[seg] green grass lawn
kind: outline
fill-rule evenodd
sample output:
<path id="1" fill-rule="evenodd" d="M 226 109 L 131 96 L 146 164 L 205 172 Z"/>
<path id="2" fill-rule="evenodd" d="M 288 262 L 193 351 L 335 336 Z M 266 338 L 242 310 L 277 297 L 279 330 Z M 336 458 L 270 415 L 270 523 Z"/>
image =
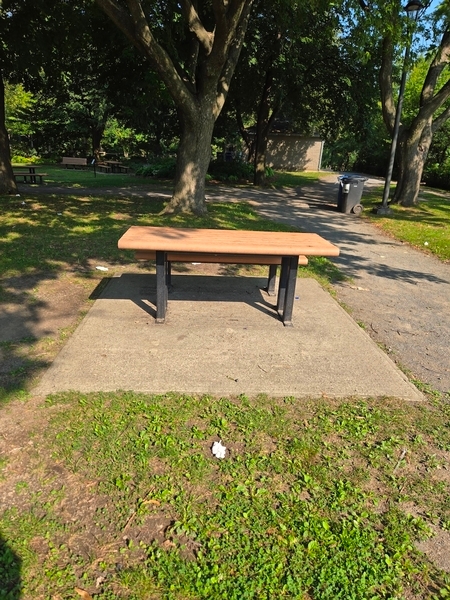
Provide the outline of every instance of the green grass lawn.
<path id="1" fill-rule="evenodd" d="M 123 600 L 228 600 L 289 598 L 303 600 L 443 599 L 450 596 L 450 576 L 433 565 L 417 548 L 418 541 L 429 543 L 436 531 L 450 532 L 450 503 L 448 469 L 450 446 L 450 400 L 426 388 L 429 400 L 422 404 L 355 398 L 340 401 L 324 398 L 299 401 L 295 398 L 201 397 L 173 394 L 157 396 L 128 392 L 85 394 L 75 392 L 53 395 L 31 413 L 19 448 L 0 457 L 0 600 L 68 599 Z M 206 218 L 161 216 L 162 200 L 118 195 L 76 194 L 94 174 L 46 167 L 47 181 L 74 188 L 71 194 L 41 195 L 30 193 L 0 199 L 0 302 L 13 302 L 6 281 L 43 272 L 83 279 L 92 291 L 102 278 L 91 265 L 106 262 L 112 271 L 132 263 L 133 255 L 117 250 L 117 240 L 130 224 L 285 230 L 281 225 L 262 219 L 245 203 L 211 203 Z M 15 353 L 24 363 L 13 373 L 1 372 L 4 402 L 14 400 L 15 410 L 30 410 L 28 388 L 39 368 L 43 341 L 25 339 L 15 343 L 0 344 L 3 361 Z M 307 271 L 327 283 L 341 276 L 331 261 L 316 259 Z M 440 228 L 430 214 L 441 204 L 440 223 L 446 216 L 445 201 L 429 199 L 425 207 L 430 226 Z M 220 440 L 227 448 L 226 458 L 220 461 L 211 455 L 211 443 Z M 140 185 L 131 175 L 103 175 L 109 186 L 125 180 Z M 374 218 L 379 222 L 400 223 L 399 218 Z"/>
<path id="2" fill-rule="evenodd" d="M 403 402 L 350 399 L 344 402 L 327 400 L 299 401 L 294 398 L 246 397 L 221 398 L 168 395 L 154 396 L 122 392 L 89 394 L 71 393 L 49 396 L 45 408 L 49 423 L 34 434 L 27 468 L 13 478 L 14 496 L 3 509 L 0 522 L 4 545 L 0 545 L 0 569 L 7 592 L 2 598 L 77 598 L 81 591 L 98 600 L 127 599 L 255 599 L 292 598 L 307 600 L 445 598 L 450 592 L 450 577 L 432 566 L 414 545 L 433 536 L 432 526 L 450 529 L 450 501 L 446 479 L 440 476 L 450 449 L 449 406 L 407 404 Z M 211 452 L 212 442 L 220 440 L 228 448 L 224 460 L 215 459 Z M 21 596 L 16 590 L 19 557 Z M 7 478 L 9 464 L 2 469 Z"/>
<path id="3" fill-rule="evenodd" d="M 378 190 L 364 191 L 362 201 L 366 210 L 363 214 L 384 231 L 395 238 L 406 242 L 422 251 L 433 254 L 440 259 L 446 261 L 450 261 L 450 193 L 444 191 L 423 189 L 420 194 L 420 201 L 417 206 L 409 207 L 401 207 L 395 204 L 389 205 L 393 213 L 383 216 L 374 214 L 370 210 L 380 204 L 382 196 L 382 187 Z"/>
<path id="4" fill-rule="evenodd" d="M 164 204 L 161 199 L 148 197 L 85 195 L 57 195 L 35 195 L 31 193 L 19 197 L 13 196 L 3 198 L 0 225 L 0 277 L 11 276 L 38 270 L 58 270 L 67 266 L 85 266 L 88 259 L 121 263 L 131 261 L 134 253 L 117 250 L 117 241 L 130 225 L 142 225 L 239 229 L 275 231 L 291 231 L 295 229 L 260 217 L 247 203 L 208 203 L 208 214 L 203 217 L 188 215 L 161 215 Z M 330 277 L 341 277 L 338 270 L 330 264 L 324 267 L 329 261 L 312 259 L 308 273 L 328 273 Z"/>

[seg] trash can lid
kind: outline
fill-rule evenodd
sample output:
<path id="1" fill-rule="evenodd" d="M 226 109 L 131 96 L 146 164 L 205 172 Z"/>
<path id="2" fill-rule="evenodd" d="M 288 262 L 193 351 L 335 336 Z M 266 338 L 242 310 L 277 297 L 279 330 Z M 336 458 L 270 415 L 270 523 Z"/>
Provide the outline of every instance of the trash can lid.
<path id="1" fill-rule="evenodd" d="M 352 181 L 367 181 L 368 179 L 369 178 L 360 175 L 354 174 L 343 174 L 338 177 L 339 180 L 344 182 L 345 183 L 349 183 Z"/>

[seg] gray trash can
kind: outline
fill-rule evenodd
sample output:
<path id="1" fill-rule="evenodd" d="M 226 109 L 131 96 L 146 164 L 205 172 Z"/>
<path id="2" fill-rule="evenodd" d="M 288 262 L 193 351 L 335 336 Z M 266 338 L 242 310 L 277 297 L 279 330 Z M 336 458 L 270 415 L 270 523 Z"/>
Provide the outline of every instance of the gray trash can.
<path id="1" fill-rule="evenodd" d="M 363 211 L 363 207 L 360 203 L 364 186 L 364 182 L 367 181 L 367 178 L 353 175 L 344 175 L 339 177 L 339 188 L 337 206 L 339 212 L 359 214 Z"/>

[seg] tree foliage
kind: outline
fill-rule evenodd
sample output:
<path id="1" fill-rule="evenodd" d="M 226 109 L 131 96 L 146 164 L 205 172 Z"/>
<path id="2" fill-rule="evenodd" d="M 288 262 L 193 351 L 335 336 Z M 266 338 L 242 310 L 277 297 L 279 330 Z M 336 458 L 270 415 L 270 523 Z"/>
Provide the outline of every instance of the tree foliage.
<path id="1" fill-rule="evenodd" d="M 375 82 L 373 64 L 357 56 L 353 42 L 347 34 L 343 34 L 341 16 L 336 6 L 330 6 L 329 2 L 311 1 L 303 4 L 300 11 L 289 1 L 268 2 L 261 0 L 256 5 L 249 27 L 241 59 L 236 72 L 236 79 L 231 90 L 229 112 L 233 108 L 250 157 L 255 163 L 255 183 L 263 183 L 265 171 L 265 158 L 268 136 L 274 127 L 307 134 L 315 131 L 327 140 L 335 140 L 345 129 L 360 132 L 364 129 L 368 112 L 374 108 L 374 92 Z"/>
<path id="2" fill-rule="evenodd" d="M 448 75 L 448 67 L 450 55 L 450 36 L 447 3 L 445 3 L 434 13 L 415 15 L 421 17 L 417 20 L 406 13 L 400 1 L 393 0 L 387 3 L 373 3 L 365 13 L 364 18 L 369 25 L 368 29 L 373 40 L 381 50 L 380 70 L 379 75 L 382 115 L 389 134 L 393 133 L 397 107 L 397 93 L 396 75 L 403 72 L 409 73 L 413 62 L 409 50 L 415 36 L 421 40 L 422 51 L 427 43 L 428 67 L 422 74 L 421 82 L 416 78 L 416 103 L 409 102 L 409 108 L 400 125 L 398 155 L 398 180 L 394 200 L 404 205 L 410 205 L 417 202 L 421 178 L 434 133 L 443 125 L 450 115 L 450 81 Z M 401 58 L 405 51 L 405 60 Z"/>

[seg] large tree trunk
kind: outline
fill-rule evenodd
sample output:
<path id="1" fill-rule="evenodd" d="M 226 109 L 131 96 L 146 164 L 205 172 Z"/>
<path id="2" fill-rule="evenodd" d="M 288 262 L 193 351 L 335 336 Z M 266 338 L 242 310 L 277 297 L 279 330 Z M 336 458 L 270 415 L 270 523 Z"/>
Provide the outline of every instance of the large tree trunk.
<path id="1" fill-rule="evenodd" d="M 399 149 L 399 166 L 398 181 L 394 196 L 393 201 L 404 206 L 411 206 L 418 203 L 418 199 L 423 171 L 432 139 L 432 127 L 431 121 L 426 124 L 421 132 L 411 130 L 405 131 Z"/>
<path id="2" fill-rule="evenodd" d="M 255 147 L 254 174 L 254 185 L 259 186 L 263 186 L 266 181 L 266 161 L 267 141 L 268 141 L 266 136 L 257 136 Z"/>
<path id="3" fill-rule="evenodd" d="M 270 112 L 271 106 L 271 100 L 273 81 L 273 72 L 270 68 L 266 73 L 264 85 L 258 110 L 255 139 L 254 180 L 254 185 L 264 185 L 266 178 L 266 155 L 268 143 L 268 138 L 274 118 L 277 112 L 275 109 Z"/>
<path id="4" fill-rule="evenodd" d="M 240 99 L 236 97 L 235 102 L 236 118 L 239 131 L 245 144 L 247 151 L 247 162 L 254 163 L 255 157 L 255 136 L 252 136 L 245 127 L 244 122 L 242 115 L 240 103 Z"/>
<path id="5" fill-rule="evenodd" d="M 16 183 L 14 177 L 11 162 L 9 138 L 5 122 L 5 94 L 3 77 L 0 71 L 0 194 L 15 194 L 18 192 Z"/>
<path id="6" fill-rule="evenodd" d="M 92 149 L 92 154 L 98 162 L 100 159 L 101 142 L 104 134 L 105 126 L 103 125 L 99 125 L 97 126 L 93 126 L 91 131 Z"/>
<path id="7" fill-rule="evenodd" d="M 205 186 L 206 176 L 211 157 L 211 141 L 215 120 L 212 114 L 211 107 L 200 107 L 194 115 L 180 116 L 181 126 L 181 137 L 177 155 L 177 166 L 174 187 L 174 191 L 171 201 L 164 210 L 165 213 L 190 212 L 199 215 L 206 214 L 205 193 Z"/>

